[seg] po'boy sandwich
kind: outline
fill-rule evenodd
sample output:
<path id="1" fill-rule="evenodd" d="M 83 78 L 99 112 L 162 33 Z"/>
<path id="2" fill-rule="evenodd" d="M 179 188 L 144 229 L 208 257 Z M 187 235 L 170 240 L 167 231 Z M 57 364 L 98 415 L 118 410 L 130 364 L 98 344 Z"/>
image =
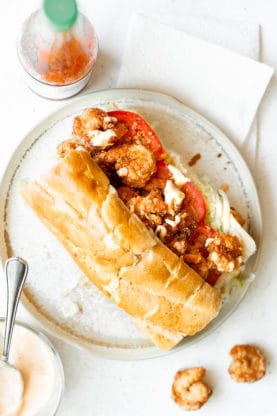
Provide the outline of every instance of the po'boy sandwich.
<path id="1" fill-rule="evenodd" d="M 91 108 L 74 118 L 72 138 L 61 143 L 57 150 L 61 161 L 46 174 L 23 188 L 23 197 L 45 224 L 61 242 L 85 274 L 103 293 L 131 316 L 138 327 L 160 348 L 173 348 L 185 335 L 193 335 L 204 328 L 219 312 L 221 305 L 221 297 L 215 288 L 241 272 L 246 261 L 255 251 L 255 243 L 242 226 L 242 219 L 236 211 L 230 208 L 226 194 L 202 187 L 200 181 L 196 183 L 175 157 L 166 152 L 154 131 L 142 117 L 135 113 L 121 110 L 106 112 L 97 108 Z"/>

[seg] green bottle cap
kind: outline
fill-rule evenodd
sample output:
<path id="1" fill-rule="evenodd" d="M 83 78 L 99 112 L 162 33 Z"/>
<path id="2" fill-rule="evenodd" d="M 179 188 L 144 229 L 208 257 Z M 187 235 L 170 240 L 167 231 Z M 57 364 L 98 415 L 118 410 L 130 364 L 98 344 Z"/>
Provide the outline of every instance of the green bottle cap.
<path id="1" fill-rule="evenodd" d="M 43 0 L 43 9 L 47 17 L 53 26 L 56 32 L 64 32 L 70 29 L 74 24 L 77 18 L 78 14 L 76 0 Z"/>

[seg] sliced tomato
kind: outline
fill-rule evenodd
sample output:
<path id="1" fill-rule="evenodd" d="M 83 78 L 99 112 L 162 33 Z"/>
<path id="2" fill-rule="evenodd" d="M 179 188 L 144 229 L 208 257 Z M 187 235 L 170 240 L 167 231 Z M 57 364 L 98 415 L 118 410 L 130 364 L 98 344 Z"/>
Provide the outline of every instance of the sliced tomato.
<path id="1" fill-rule="evenodd" d="M 198 230 L 199 234 L 201 234 L 208 238 L 214 238 L 216 235 L 216 231 L 212 228 L 205 224 L 204 224 L 200 226 L 199 225 Z"/>
<path id="2" fill-rule="evenodd" d="M 206 204 L 204 199 L 201 193 L 195 185 L 191 182 L 187 182 L 187 183 L 183 185 L 181 189 L 186 195 L 186 201 L 193 209 L 197 216 L 199 224 L 203 224 L 206 216 Z M 157 163 L 157 170 L 154 176 L 160 179 L 168 179 L 172 178 L 172 174 L 169 169 L 167 163 L 163 160 L 159 160 Z M 203 225 L 200 232 L 208 236 L 212 229 L 210 227 Z"/>
<path id="3" fill-rule="evenodd" d="M 154 131 L 151 127 L 141 116 L 136 113 L 128 111 L 120 110 L 116 110 L 108 112 L 109 116 L 116 117 L 118 121 L 126 124 L 129 130 L 128 135 L 132 137 L 141 134 L 149 140 L 147 146 L 154 154 L 157 160 L 161 157 L 164 151 L 161 143 L 158 137 Z"/>
<path id="4" fill-rule="evenodd" d="M 204 223 L 204 222 L 206 215 L 206 204 L 204 199 L 201 193 L 195 185 L 191 182 L 186 182 L 182 187 L 182 189 L 185 193 L 187 197 L 186 200 L 193 208 L 197 216 L 199 224 L 200 223 Z"/>
<path id="5" fill-rule="evenodd" d="M 128 127 L 128 135 L 132 137 L 141 135 L 146 138 L 147 146 L 154 154 L 157 160 L 157 171 L 155 176 L 161 179 L 169 179 L 172 175 L 168 168 L 166 163 L 162 158 L 164 151 L 161 143 L 157 135 L 148 123 L 138 114 L 133 112 L 122 110 L 108 111 L 109 116 L 116 117 L 119 122 L 125 123 Z M 192 182 L 188 182 L 182 187 L 187 196 L 189 202 L 193 208 L 198 218 L 198 222 L 200 223 L 204 222 L 206 214 L 206 206 L 205 201 L 201 193 Z"/>
<path id="6" fill-rule="evenodd" d="M 221 273 L 215 270 L 209 270 L 207 280 L 206 278 L 206 282 L 210 284 L 212 286 L 214 286 L 217 281 L 219 278 L 221 274 Z"/>
<path id="7" fill-rule="evenodd" d="M 168 164 L 163 160 L 158 160 L 156 163 L 157 170 L 155 174 L 155 178 L 156 177 L 160 179 L 170 179 L 172 178 L 172 174 L 169 169 L 168 166 Z"/>
<path id="8" fill-rule="evenodd" d="M 191 236 L 190 241 L 190 242 L 192 245 L 200 238 L 204 236 L 206 238 L 204 239 L 210 238 L 214 238 L 216 235 L 216 231 L 212 228 L 203 223 L 198 225 L 197 227 Z"/>

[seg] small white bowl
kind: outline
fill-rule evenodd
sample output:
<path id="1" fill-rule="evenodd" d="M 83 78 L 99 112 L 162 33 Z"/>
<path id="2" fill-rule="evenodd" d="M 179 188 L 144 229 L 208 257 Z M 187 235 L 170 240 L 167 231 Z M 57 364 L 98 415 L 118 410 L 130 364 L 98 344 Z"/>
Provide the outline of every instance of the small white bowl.
<path id="1" fill-rule="evenodd" d="M 13 356 L 16 351 L 16 336 L 17 328 L 21 328 L 23 331 L 27 331 L 25 335 L 28 335 L 28 331 L 32 336 L 31 340 L 35 341 L 36 337 L 39 342 L 38 346 L 43 347 L 45 353 L 49 354 L 49 358 L 53 367 L 52 372 L 53 370 L 54 378 L 52 388 L 48 398 L 43 407 L 39 409 L 34 413 L 29 416 L 55 416 L 60 405 L 64 390 L 64 373 L 62 363 L 60 358 L 57 352 L 51 343 L 45 335 L 39 331 L 20 321 L 16 321 L 14 329 L 14 335 L 12 340 L 10 357 L 11 361 L 11 364 L 15 364 L 12 359 Z M 2 331 L 4 328 L 4 318 L 0 318 L 0 337 Z M 24 355 L 24 350 L 19 352 L 21 353 L 19 362 L 22 362 Z M 21 371 L 20 365 L 16 366 Z M 21 416 L 21 412 L 20 410 L 18 415 Z M 22 413 L 22 414 L 27 415 L 27 412 Z M 30 343 L 30 347 L 33 352 L 32 347 Z M 24 332 L 20 335 L 24 335 Z M 22 371 L 23 379 L 24 375 Z M 24 337 L 22 338 L 24 341 Z M 26 346 L 28 345 L 26 342 Z"/>

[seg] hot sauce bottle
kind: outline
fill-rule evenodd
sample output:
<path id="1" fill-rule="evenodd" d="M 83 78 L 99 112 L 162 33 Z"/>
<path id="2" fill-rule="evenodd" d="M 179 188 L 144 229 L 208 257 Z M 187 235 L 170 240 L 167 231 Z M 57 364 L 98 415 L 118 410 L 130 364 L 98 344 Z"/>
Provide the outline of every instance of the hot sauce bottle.
<path id="1" fill-rule="evenodd" d="M 39 94 L 45 97 L 55 99 L 61 99 L 69 97 L 78 93 L 88 82 L 97 58 L 98 48 L 98 40 L 94 29 L 91 23 L 83 14 L 78 11 L 76 0 L 44 0 L 41 9 L 33 13 L 24 23 L 18 39 L 18 56 L 24 70 L 25 79 L 30 88 Z"/>

